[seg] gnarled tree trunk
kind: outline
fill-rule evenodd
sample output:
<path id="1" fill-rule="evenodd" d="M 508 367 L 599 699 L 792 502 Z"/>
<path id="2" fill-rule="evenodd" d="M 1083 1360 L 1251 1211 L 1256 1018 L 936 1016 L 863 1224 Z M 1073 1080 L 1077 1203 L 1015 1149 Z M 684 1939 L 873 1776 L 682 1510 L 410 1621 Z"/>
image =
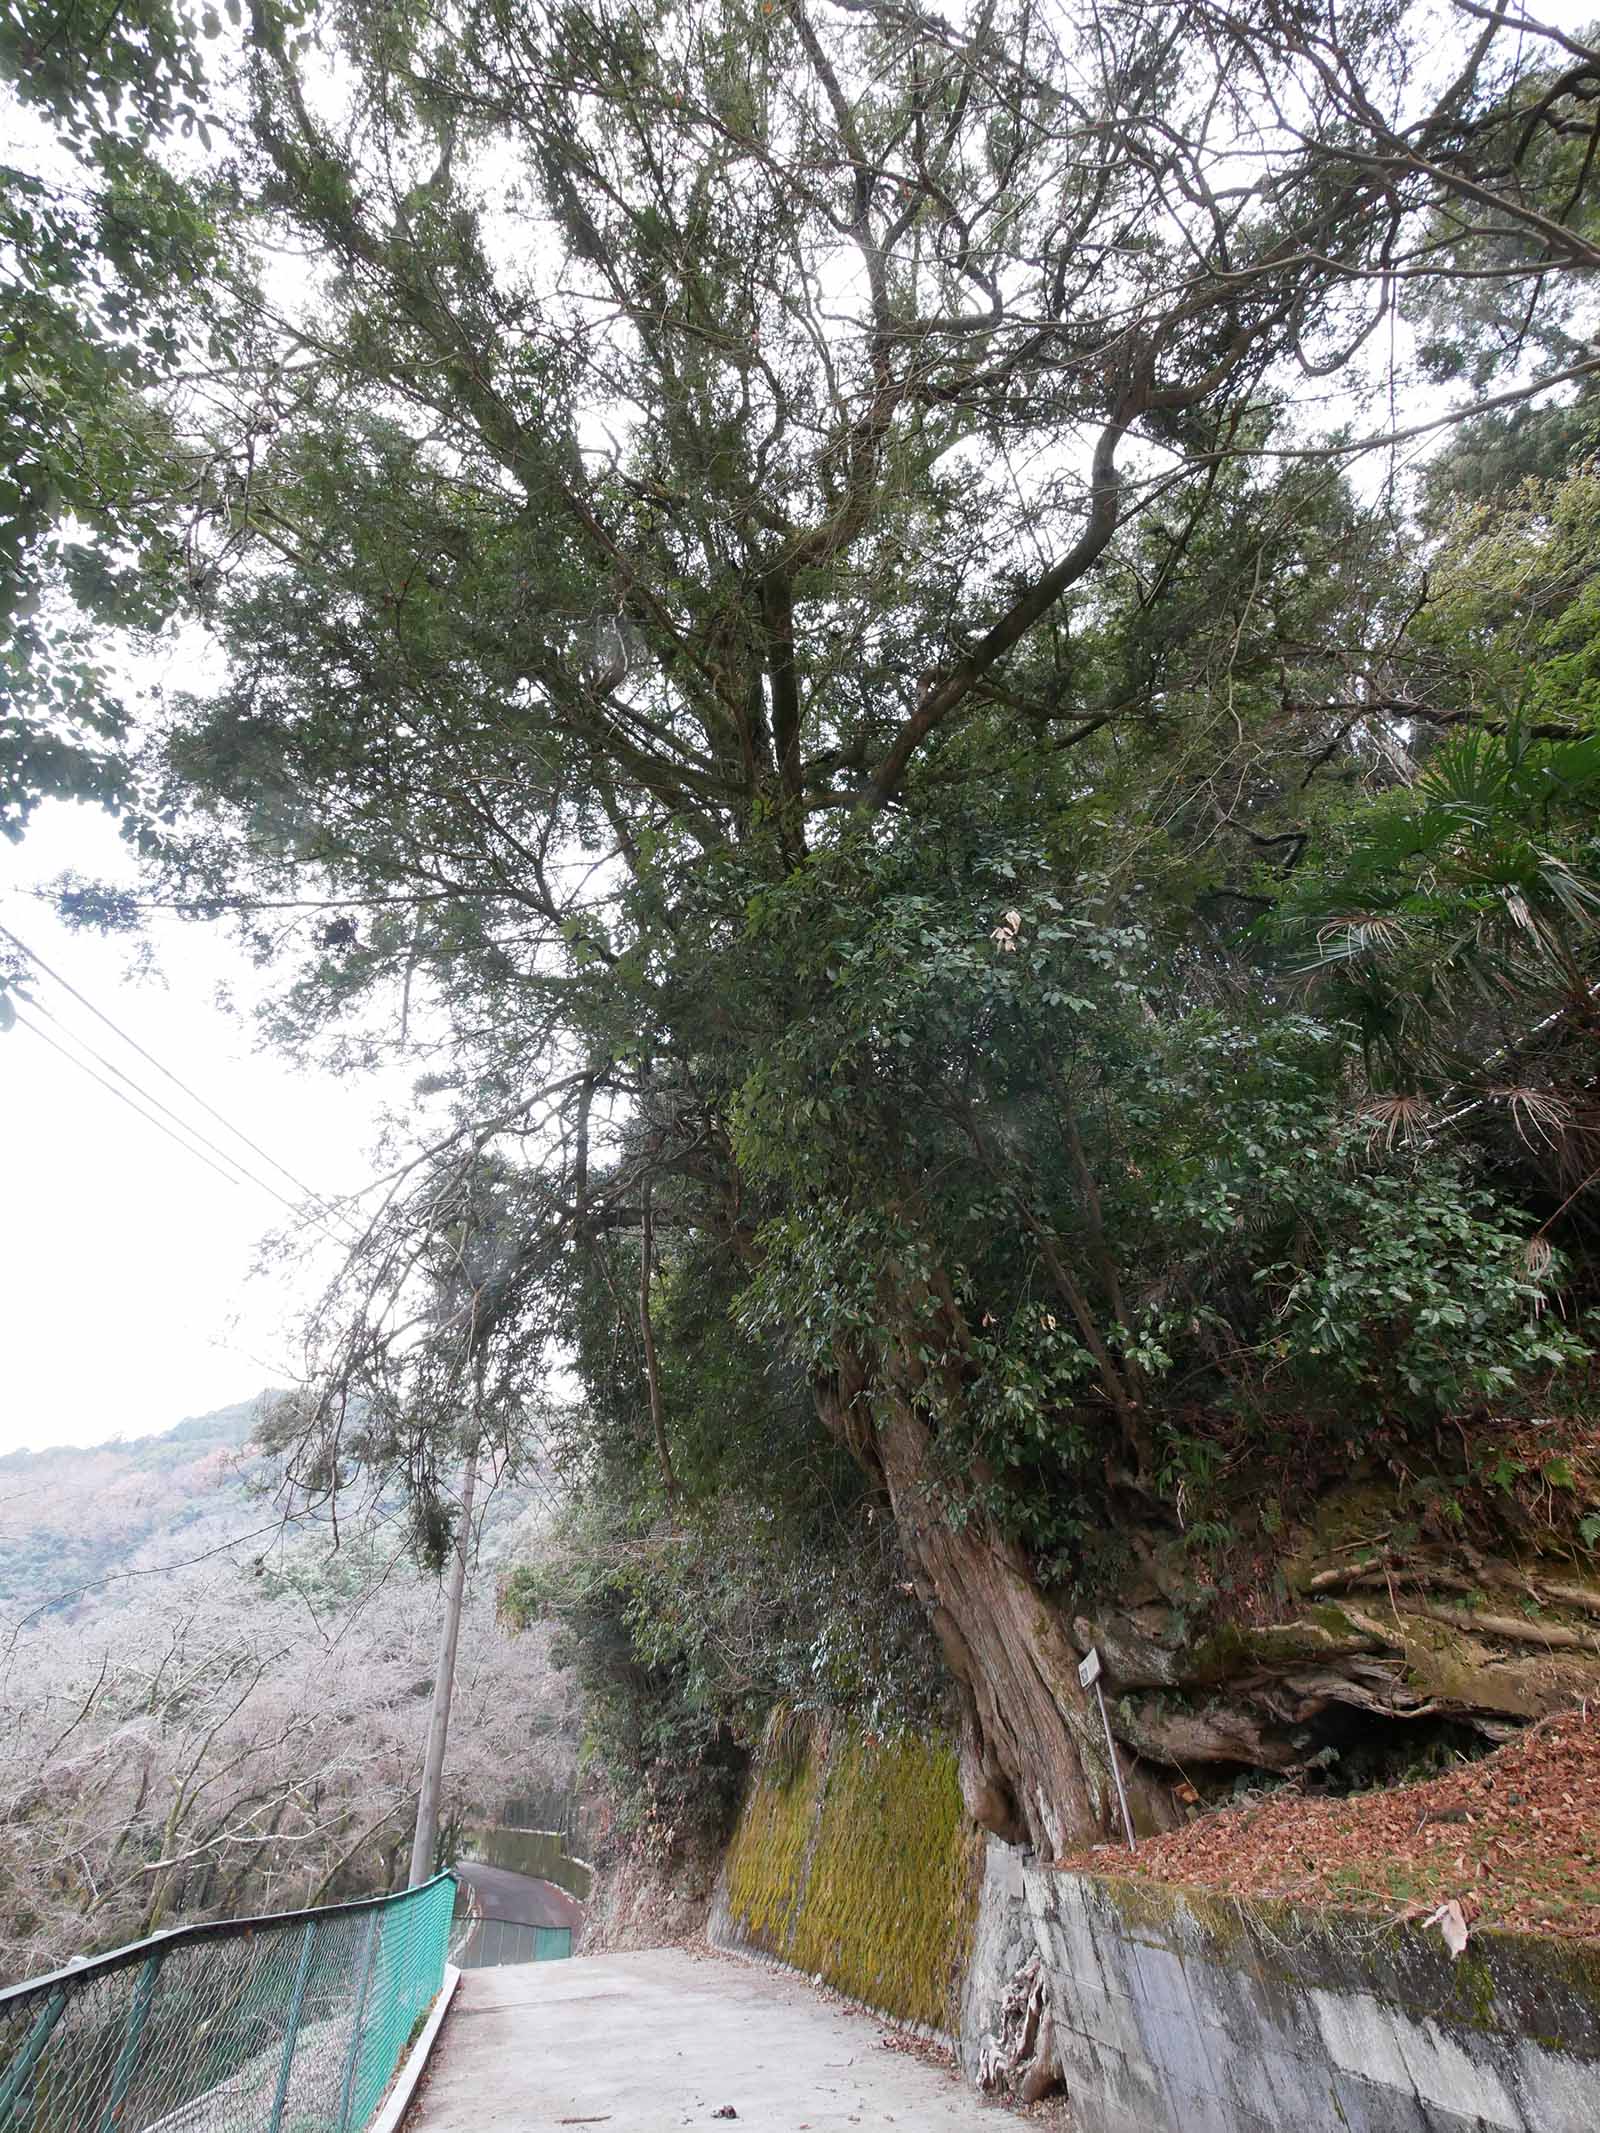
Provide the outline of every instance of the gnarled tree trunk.
<path id="1" fill-rule="evenodd" d="M 1023 1551 L 975 1515 L 957 1526 L 947 1515 L 935 1466 L 932 1433 L 904 1390 L 880 1381 L 872 1386 L 857 1359 L 841 1355 L 838 1372 L 815 1387 L 819 1412 L 824 1422 L 885 1485 L 916 1587 L 961 1693 L 964 1715 L 961 1767 L 965 1805 L 979 1825 L 1050 1860 L 1121 1831 L 1107 1747 L 1093 1698 L 1078 1685 L 1079 1652 L 1033 1575 Z M 1145 1832 L 1173 1826 L 1180 1816 L 1168 1787 L 1124 1755 L 1121 1770 L 1136 1829 Z"/>

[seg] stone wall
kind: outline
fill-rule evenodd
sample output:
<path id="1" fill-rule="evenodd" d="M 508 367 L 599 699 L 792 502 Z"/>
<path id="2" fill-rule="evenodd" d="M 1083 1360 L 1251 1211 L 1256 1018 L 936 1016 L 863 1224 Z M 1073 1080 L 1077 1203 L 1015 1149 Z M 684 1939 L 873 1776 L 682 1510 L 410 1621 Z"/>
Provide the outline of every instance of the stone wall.
<path id="1" fill-rule="evenodd" d="M 1507 1933 L 1478 1932 L 1454 1962 L 1435 1932 L 1355 1916 L 1174 1889 L 1142 1880 L 1055 1872 L 991 1840 L 961 2023 L 961 2058 L 973 2078 L 996 2063 L 995 2039 L 1017 2015 L 1019 1974 L 1030 1982 L 1049 2019 L 1048 2044 L 1070 2097 L 1076 2133 L 1497 2133 L 1591 2133 L 1600 2127 L 1600 1953 L 1591 1947 Z"/>
<path id="2" fill-rule="evenodd" d="M 1172 1888 L 1136 1876 L 1065 1874 L 991 1838 L 983 1850 L 961 1810 L 953 1750 L 939 1742 L 874 1742 L 845 1733 L 766 1756 L 754 1774 L 710 1911 L 713 1943 L 788 1964 L 907 2025 L 953 2038 L 969 2078 L 1032 2097 L 1053 2071 L 1068 2090 L 1074 2133 L 1600 2133 L 1600 1948 L 1525 1935 L 1477 1931 L 1454 1961 L 1436 1931 L 1351 1914 Z"/>
<path id="3" fill-rule="evenodd" d="M 829 1738 L 802 1737 L 765 1756 L 752 1778 L 714 1899 L 708 1931 L 715 1945 L 785 1963 L 908 2026 L 940 2036 L 954 2031 L 957 1999 L 968 1966 L 982 1858 L 977 1834 L 963 1813 L 954 1750 L 948 1743 L 908 1738 L 877 1740 L 839 1729 Z"/>

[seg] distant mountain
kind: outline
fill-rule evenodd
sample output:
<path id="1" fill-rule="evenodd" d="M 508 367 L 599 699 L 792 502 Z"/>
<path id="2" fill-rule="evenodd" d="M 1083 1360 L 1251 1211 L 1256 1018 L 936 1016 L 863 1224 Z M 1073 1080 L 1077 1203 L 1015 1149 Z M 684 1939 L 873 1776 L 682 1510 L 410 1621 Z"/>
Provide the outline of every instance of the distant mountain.
<path id="1" fill-rule="evenodd" d="M 264 1409 L 283 1394 L 270 1391 L 181 1423 L 161 1434 L 99 1445 L 16 1452 L 0 1457 L 0 1632 L 27 1619 L 95 1613 L 122 1605 L 144 1580 L 251 1540 L 265 1548 L 280 1531 L 276 1502 L 259 1487 L 271 1469 L 245 1450 Z M 502 1483 L 481 1502 L 477 1559 L 491 1565 L 522 1546 L 528 1521 L 539 1526 L 546 1487 Z"/>
<path id="2" fill-rule="evenodd" d="M 243 1535 L 252 1521 L 270 1523 L 271 1507 L 250 1502 L 248 1482 L 258 1463 L 241 1456 L 271 1391 L 204 1415 L 188 1418 L 163 1434 L 96 1445 L 13 1452 L 0 1458 L 0 1624 L 13 1624 L 36 1609 L 68 1613 L 107 1592 L 106 1580 L 162 1562 L 189 1559 Z"/>

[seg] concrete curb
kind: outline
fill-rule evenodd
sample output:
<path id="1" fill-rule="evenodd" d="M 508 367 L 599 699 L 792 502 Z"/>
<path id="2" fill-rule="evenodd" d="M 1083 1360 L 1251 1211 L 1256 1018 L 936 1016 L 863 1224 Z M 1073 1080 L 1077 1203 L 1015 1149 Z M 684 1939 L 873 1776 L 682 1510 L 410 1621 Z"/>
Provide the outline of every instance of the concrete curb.
<path id="1" fill-rule="evenodd" d="M 446 1964 L 442 1983 L 422 2032 L 401 2066 L 378 2115 L 367 2128 L 367 2133 L 396 2133 L 410 2104 L 462 1974 L 454 1965 Z"/>

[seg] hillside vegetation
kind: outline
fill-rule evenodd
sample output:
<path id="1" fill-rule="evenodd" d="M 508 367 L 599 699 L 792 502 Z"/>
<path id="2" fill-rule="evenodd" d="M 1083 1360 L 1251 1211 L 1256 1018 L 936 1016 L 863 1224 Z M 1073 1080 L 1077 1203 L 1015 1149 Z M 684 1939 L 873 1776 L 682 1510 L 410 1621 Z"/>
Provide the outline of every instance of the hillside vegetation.
<path id="1" fill-rule="evenodd" d="M 0 1982 L 8 1983 L 188 1919 L 243 1915 L 366 1894 L 402 1884 L 407 1870 L 442 1603 L 438 1582 L 414 1568 L 405 1518 L 374 1504 L 338 1534 L 314 1517 L 284 1524 L 261 1485 L 264 1462 L 247 1442 L 274 1395 L 187 1420 L 165 1434 L 91 1448 L 15 1454 L 1 1464 L 9 1626 L 0 1641 Z M 477 1571 L 463 1626 L 439 1839 L 443 1864 L 466 1824 L 492 1818 L 506 1798 L 571 1791 L 575 1745 L 569 1690 L 549 1664 L 547 1636 L 513 1636 L 496 1617 L 493 1563 L 499 1548 L 532 1546 L 528 1494 L 508 1488 L 494 1494 L 475 1531 Z"/>
<path id="2" fill-rule="evenodd" d="M 336 1537 L 321 1509 L 282 1495 L 279 1469 L 256 1440 L 271 1433 L 273 1414 L 290 1396 L 270 1390 L 153 1435 L 82 1448 L 65 1446 L 0 1455 L 0 1629 L 33 1624 L 55 1614 L 77 1622 L 139 1602 L 143 1584 L 210 1561 L 273 1572 L 287 1550 Z M 476 1519 L 475 1561 L 494 1566 L 545 1498 L 541 1482 L 497 1471 Z M 364 1531 L 387 1527 L 402 1553 L 408 1528 L 403 1492 L 364 1503 Z"/>
<path id="3" fill-rule="evenodd" d="M 139 1439 L 114 1439 L 90 1449 L 66 1446 L 0 1455 L 0 1622 L 12 1625 L 38 1610 L 67 1612 L 108 1598 L 130 1573 L 147 1572 L 154 1562 L 194 1559 L 239 1536 L 253 1522 L 266 1537 L 276 1524 L 269 1505 L 249 1493 L 263 1470 L 245 1451 L 268 1394 L 180 1422 L 167 1432 Z"/>

